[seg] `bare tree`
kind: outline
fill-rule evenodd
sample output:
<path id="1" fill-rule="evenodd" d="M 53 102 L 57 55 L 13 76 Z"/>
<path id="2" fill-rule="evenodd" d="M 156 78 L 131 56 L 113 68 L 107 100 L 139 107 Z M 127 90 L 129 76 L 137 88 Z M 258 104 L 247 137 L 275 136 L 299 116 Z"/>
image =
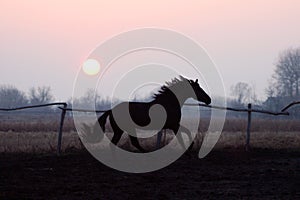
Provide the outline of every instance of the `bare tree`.
<path id="1" fill-rule="evenodd" d="M 266 101 L 264 102 L 264 106 L 268 109 L 276 110 L 277 111 L 285 106 L 292 101 L 298 100 L 300 97 L 300 90 L 299 92 L 300 86 L 300 48 L 290 48 L 283 51 L 279 55 L 278 60 L 275 66 L 275 70 L 271 80 L 269 81 L 269 85 L 267 89 L 266 88 L 266 93 L 268 97 Z M 299 110 L 295 109 L 296 110 L 290 111 L 290 116 L 299 116 Z"/>
<path id="2" fill-rule="evenodd" d="M 29 100 L 31 104 L 43 104 L 48 103 L 54 100 L 54 98 L 52 94 L 51 93 L 51 88 L 46 86 L 42 86 L 44 87 L 40 87 L 34 88 L 35 87 L 30 88 L 29 93 Z"/>
<path id="3" fill-rule="evenodd" d="M 252 94 L 251 95 L 252 90 L 250 85 L 246 83 L 242 82 L 238 82 L 238 83 L 232 86 L 231 89 L 231 93 L 235 98 L 237 103 L 241 105 L 247 101 L 249 102 L 251 100 Z"/>
<path id="4" fill-rule="evenodd" d="M 73 103 L 72 106 L 74 105 L 76 109 L 77 108 L 86 109 L 90 109 L 92 104 L 96 106 L 94 107 L 98 110 L 104 110 L 111 109 L 112 106 L 118 104 L 116 103 L 120 103 L 120 101 L 119 99 L 100 96 L 100 94 L 96 91 L 93 89 L 87 89 L 83 95 L 78 98 L 74 98 L 71 100 L 69 101 Z M 68 105 L 71 105 L 71 103 L 68 103 Z"/>
<path id="5" fill-rule="evenodd" d="M 267 97 L 271 97 L 272 98 L 277 96 L 278 94 L 277 95 L 278 88 L 276 86 L 277 84 L 274 79 L 269 79 L 268 82 L 268 86 L 265 90 L 265 92 L 267 96 Z"/>
<path id="6" fill-rule="evenodd" d="M 6 108 L 10 108 L 15 107 L 27 105 L 28 101 L 25 94 L 25 93 L 19 90 L 15 87 L 11 85 L 2 85 L 4 86 L 0 86 L 0 106 Z"/>
<path id="7" fill-rule="evenodd" d="M 91 108 L 91 105 L 95 105 L 97 108 L 97 103 L 99 102 L 100 98 L 100 97 L 97 92 L 96 93 L 94 89 L 87 89 L 84 94 L 84 95 L 78 98 L 74 98 L 73 101 L 73 102 L 75 106 L 83 109 L 87 109 Z"/>
<path id="8" fill-rule="evenodd" d="M 300 48 L 294 49 L 291 48 L 284 51 L 280 54 L 279 59 L 276 65 L 275 73 L 273 76 L 274 81 L 275 79 L 275 84 L 273 83 L 269 87 L 269 92 L 271 88 L 271 90 L 275 90 L 276 91 L 278 96 L 290 97 L 291 98 L 295 97 L 299 97 L 300 77 Z"/>

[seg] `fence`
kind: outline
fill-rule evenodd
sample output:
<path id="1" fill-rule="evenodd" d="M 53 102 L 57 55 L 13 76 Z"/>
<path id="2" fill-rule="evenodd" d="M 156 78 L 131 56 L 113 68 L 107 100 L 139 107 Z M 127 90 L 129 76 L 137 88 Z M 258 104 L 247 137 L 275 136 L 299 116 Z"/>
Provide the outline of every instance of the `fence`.
<path id="1" fill-rule="evenodd" d="M 289 109 L 293 106 L 300 104 L 300 100 L 299 102 L 297 101 L 298 102 L 293 102 L 284 107 L 280 112 L 275 112 L 264 110 L 252 109 L 252 104 L 248 104 L 248 108 L 246 109 L 241 109 L 228 107 L 224 107 L 202 104 L 185 104 L 183 105 L 190 106 L 197 106 L 206 107 L 212 109 L 216 109 L 227 110 L 237 112 L 247 112 L 248 114 L 247 130 L 246 135 L 246 140 L 245 144 L 246 150 L 249 150 L 250 146 L 250 137 L 251 125 L 252 113 L 259 113 L 277 116 L 280 115 L 289 115 L 288 109 Z M 56 103 L 52 103 L 39 105 L 27 106 L 15 108 L 0 108 L 0 111 L 14 111 L 28 109 L 44 107 L 53 106 L 60 106 L 57 108 L 61 109 L 61 114 L 59 126 L 58 130 L 57 149 L 57 155 L 61 155 L 61 151 L 62 137 L 63 127 L 65 116 L 67 111 L 86 112 L 94 112 L 101 113 L 106 111 L 104 110 L 99 110 L 93 111 L 95 110 L 75 109 L 67 108 L 67 103 L 63 102 L 58 102 Z M 157 137 L 157 145 L 159 146 L 162 134 L 160 131 Z"/>
<path id="2" fill-rule="evenodd" d="M 289 115 L 289 113 L 287 111 L 289 108 L 295 105 L 300 104 L 300 102 L 292 102 L 286 106 L 279 112 L 275 112 L 264 110 L 252 109 L 252 104 L 250 103 L 248 104 L 248 108 L 246 109 L 240 109 L 228 107 L 224 107 L 216 106 L 201 104 L 186 104 L 184 105 L 192 106 L 199 105 L 197 106 L 207 107 L 213 109 L 217 109 L 233 111 L 238 112 L 247 112 L 248 114 L 247 129 L 246 134 L 246 138 L 245 147 L 247 152 L 250 148 L 250 133 L 251 129 L 252 113 L 259 113 L 277 116 L 280 115 Z"/>
<path id="3" fill-rule="evenodd" d="M 58 102 L 56 103 L 52 103 L 44 104 L 40 105 L 26 106 L 15 108 L 0 108 L 0 111 L 13 111 L 29 109 L 36 108 L 46 107 L 53 106 L 63 106 L 58 108 L 62 108 L 61 116 L 60 121 L 58 132 L 58 136 L 57 151 L 57 155 L 60 155 L 61 153 L 61 152 L 62 134 L 64 121 L 66 112 L 67 104 L 68 103 L 62 102 Z"/>

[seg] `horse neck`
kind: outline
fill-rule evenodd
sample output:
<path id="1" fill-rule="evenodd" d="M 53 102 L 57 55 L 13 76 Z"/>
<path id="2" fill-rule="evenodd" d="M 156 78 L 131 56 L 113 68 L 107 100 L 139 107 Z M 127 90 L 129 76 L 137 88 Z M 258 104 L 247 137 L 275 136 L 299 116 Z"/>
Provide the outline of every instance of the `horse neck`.
<path id="1" fill-rule="evenodd" d="M 181 108 L 185 102 L 189 97 L 185 96 L 187 95 L 183 95 L 181 96 L 180 94 L 176 96 L 177 99 L 180 105 Z"/>
<path id="2" fill-rule="evenodd" d="M 176 98 L 180 105 L 180 107 L 182 107 L 185 101 L 190 97 L 189 92 L 190 94 L 189 87 L 187 87 L 184 85 L 185 86 L 181 86 L 172 88 L 174 92 L 175 93 L 172 93 L 174 97 L 172 98 Z M 176 93 L 176 97 L 175 95 Z"/>

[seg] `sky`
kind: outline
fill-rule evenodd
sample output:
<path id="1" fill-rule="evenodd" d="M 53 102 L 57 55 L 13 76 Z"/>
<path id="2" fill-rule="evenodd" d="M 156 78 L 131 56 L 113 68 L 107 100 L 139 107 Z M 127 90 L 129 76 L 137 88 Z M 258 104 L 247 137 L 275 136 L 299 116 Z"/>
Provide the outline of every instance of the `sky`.
<path id="1" fill-rule="evenodd" d="M 27 0 L 29 1 L 3 0 L 0 3 L 0 84 L 11 84 L 22 90 L 27 91 L 30 87 L 41 86 L 51 86 L 53 93 L 57 100 L 67 100 L 72 96 L 73 84 L 78 70 L 91 51 L 98 45 L 114 35 L 134 29 L 146 27 L 153 27 L 170 29 L 184 34 L 193 39 L 198 43 L 203 46 L 218 68 L 223 79 L 227 95 L 230 94 L 230 87 L 238 82 L 246 82 L 253 86 L 258 96 L 262 100 L 266 99 L 265 90 L 274 70 L 276 61 L 280 52 L 288 48 L 300 46 L 300 28 L 299 24 L 300 14 L 300 1 L 296 0 L 279 1 L 275 0 L 247 0 L 243 1 L 229 0 L 178 1 L 174 0 L 158 1 L 160 0 L 143 1 L 136 0 L 120 1 L 83 0 L 73 1 L 69 0 L 61 1 L 56 0 L 50 1 Z"/>

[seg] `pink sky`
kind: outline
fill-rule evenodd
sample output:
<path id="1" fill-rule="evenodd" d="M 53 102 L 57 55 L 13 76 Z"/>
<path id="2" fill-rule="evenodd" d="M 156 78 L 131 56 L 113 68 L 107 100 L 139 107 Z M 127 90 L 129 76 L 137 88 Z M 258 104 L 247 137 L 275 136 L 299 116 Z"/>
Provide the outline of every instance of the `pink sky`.
<path id="1" fill-rule="evenodd" d="M 300 1 L 295 0 L 277 1 L 273 0 L 259 1 L 219 1 L 215 0 L 193 1 L 76 1 L 13 1 L 5 0 L 0 2 L 0 64 L 1 68 L 0 79 L 0 84 L 12 84 L 25 91 L 32 86 L 50 85 L 55 96 L 59 99 L 67 99 L 71 97 L 74 78 L 81 63 L 84 59 L 99 43 L 116 34 L 133 29 L 145 27 L 155 27 L 166 28 L 178 31 L 191 37 L 204 47 L 217 65 L 223 78 L 228 93 L 231 85 L 241 81 L 255 85 L 259 97 L 264 98 L 264 89 L 267 85 L 267 81 L 271 76 L 279 52 L 287 48 L 300 46 L 300 28 L 299 24 L 300 14 Z"/>

